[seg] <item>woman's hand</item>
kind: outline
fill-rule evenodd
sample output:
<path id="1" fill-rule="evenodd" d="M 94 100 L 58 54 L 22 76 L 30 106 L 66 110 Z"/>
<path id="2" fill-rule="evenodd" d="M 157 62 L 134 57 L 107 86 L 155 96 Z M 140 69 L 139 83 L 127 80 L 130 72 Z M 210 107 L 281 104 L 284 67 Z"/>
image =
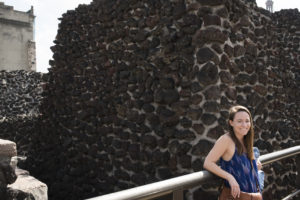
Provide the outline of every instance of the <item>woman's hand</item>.
<path id="1" fill-rule="evenodd" d="M 258 159 L 257 162 L 256 162 L 258 170 L 261 170 L 262 169 L 262 165 L 260 161 Z"/>
<path id="2" fill-rule="evenodd" d="M 240 195 L 240 189 L 239 185 L 235 179 L 232 175 L 230 175 L 227 180 L 229 182 L 231 189 L 231 194 L 234 198 L 238 197 L 239 199 Z"/>

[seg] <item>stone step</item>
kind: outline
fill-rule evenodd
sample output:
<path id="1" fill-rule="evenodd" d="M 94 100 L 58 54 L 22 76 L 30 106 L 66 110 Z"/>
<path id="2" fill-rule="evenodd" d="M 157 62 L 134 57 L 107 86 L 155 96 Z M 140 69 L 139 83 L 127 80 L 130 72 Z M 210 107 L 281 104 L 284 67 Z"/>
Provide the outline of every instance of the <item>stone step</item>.
<path id="1" fill-rule="evenodd" d="M 47 185 L 41 182 L 35 178 L 31 176 L 30 176 L 28 171 L 17 168 L 16 169 L 17 180 L 12 184 L 7 186 L 9 190 L 21 191 L 28 194 L 33 196 L 35 200 L 46 200 L 48 199 L 48 195 L 47 194 L 48 190 Z"/>

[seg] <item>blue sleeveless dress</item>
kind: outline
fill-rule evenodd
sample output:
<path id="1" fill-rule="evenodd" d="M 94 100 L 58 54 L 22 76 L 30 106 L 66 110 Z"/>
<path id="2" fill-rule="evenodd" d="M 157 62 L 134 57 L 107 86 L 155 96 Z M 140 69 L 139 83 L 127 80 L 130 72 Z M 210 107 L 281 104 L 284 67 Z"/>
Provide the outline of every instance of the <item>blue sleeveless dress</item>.
<path id="1" fill-rule="evenodd" d="M 251 193 L 255 192 L 259 192 L 257 189 L 257 184 L 256 180 L 258 169 L 257 171 L 257 166 L 255 160 L 252 161 L 253 163 L 254 170 L 252 170 L 252 167 L 249 159 L 248 158 L 246 152 L 241 155 L 239 155 L 236 148 L 235 147 L 235 152 L 231 160 L 227 161 L 226 161 L 221 158 L 220 161 L 220 165 L 222 169 L 233 175 L 240 187 L 240 191 Z M 229 182 L 226 179 L 224 185 L 230 188 Z"/>

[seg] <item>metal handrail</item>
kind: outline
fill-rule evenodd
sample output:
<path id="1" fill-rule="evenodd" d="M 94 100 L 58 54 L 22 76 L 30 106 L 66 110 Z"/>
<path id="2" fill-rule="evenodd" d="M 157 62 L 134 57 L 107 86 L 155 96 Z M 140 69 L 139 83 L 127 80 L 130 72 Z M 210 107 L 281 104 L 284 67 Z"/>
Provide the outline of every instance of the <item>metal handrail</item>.
<path id="1" fill-rule="evenodd" d="M 208 171 L 204 170 L 202 171 L 193 173 L 166 180 L 137 187 L 117 192 L 97 197 L 88 199 L 89 200 L 144 200 L 162 196 L 173 193 L 173 194 L 178 191 L 182 192 L 185 189 L 191 188 L 202 184 L 208 181 L 215 180 L 219 178 Z M 260 162 L 264 165 L 268 164 L 281 159 L 299 154 L 300 154 L 300 145 L 275 152 L 263 155 L 259 157 Z"/>
<path id="2" fill-rule="evenodd" d="M 291 198 L 298 196 L 296 195 L 300 194 L 300 190 L 298 190 L 296 191 L 291 194 L 290 194 L 281 200 L 286 200 L 293 199 Z"/>

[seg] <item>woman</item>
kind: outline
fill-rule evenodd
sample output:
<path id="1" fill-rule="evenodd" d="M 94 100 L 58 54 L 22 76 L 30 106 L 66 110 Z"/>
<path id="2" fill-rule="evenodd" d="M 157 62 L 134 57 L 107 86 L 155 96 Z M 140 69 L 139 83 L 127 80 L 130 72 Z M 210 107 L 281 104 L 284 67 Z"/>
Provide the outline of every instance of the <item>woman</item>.
<path id="1" fill-rule="evenodd" d="M 225 179 L 222 191 L 220 196 L 224 197 L 225 193 L 230 196 L 229 198 L 240 199 L 246 199 L 252 197 L 248 199 L 262 199 L 262 197 L 257 186 L 257 164 L 254 159 L 253 150 L 253 146 L 254 134 L 252 117 L 248 109 L 240 105 L 229 108 L 229 118 L 228 122 L 229 128 L 229 132 L 224 134 L 218 139 L 206 158 L 204 164 L 204 168 L 224 179 Z M 220 159 L 220 167 L 215 163 Z M 260 168 L 262 166 L 258 163 Z M 247 198 L 244 197 L 246 194 Z"/>

